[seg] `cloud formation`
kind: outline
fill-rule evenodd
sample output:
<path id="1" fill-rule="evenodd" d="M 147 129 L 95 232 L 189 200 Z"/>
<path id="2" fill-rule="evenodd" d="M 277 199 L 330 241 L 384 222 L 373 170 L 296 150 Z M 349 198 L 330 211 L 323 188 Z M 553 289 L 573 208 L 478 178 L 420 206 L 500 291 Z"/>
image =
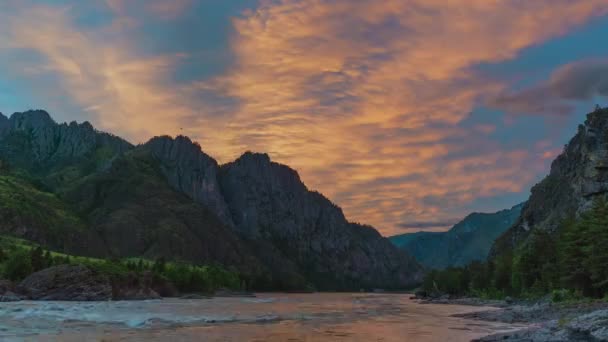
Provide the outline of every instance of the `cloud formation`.
<path id="1" fill-rule="evenodd" d="M 589 60 L 575 62 L 564 66 L 555 71 L 547 82 L 533 87 L 500 95 L 490 102 L 492 106 L 516 113 L 538 114 L 545 115 L 567 115 L 573 113 L 576 101 L 591 100 L 596 97 L 603 96 L 608 96 L 608 60 Z"/>
<path id="2" fill-rule="evenodd" d="M 319 190 L 343 207 L 348 218 L 374 225 L 386 235 L 404 231 L 401 222 L 443 222 L 451 219 L 475 199 L 523 191 L 545 167 L 547 153 L 552 153 L 552 146 L 536 145 L 532 148 L 502 145 L 491 138 L 495 125 L 462 125 L 476 105 L 505 93 L 509 83 L 485 78 L 471 68 L 480 63 L 494 63 L 515 58 L 520 50 L 558 36 L 596 16 L 608 13 L 604 0 L 573 1 L 565 0 L 510 1 L 375 0 L 260 0 L 257 8 L 232 19 L 233 30 L 229 47 L 233 60 L 219 76 L 176 82 L 174 71 L 200 50 L 151 54 L 137 47 L 140 40 L 154 39 L 134 29 L 143 21 L 172 20 L 179 26 L 179 16 L 197 1 L 151 2 L 146 9 L 150 16 L 133 15 L 125 0 L 107 0 L 103 5 L 114 13 L 111 22 L 90 29 L 77 24 L 78 8 L 15 4 L 0 13 L 0 29 L 8 34 L 0 38 L 0 54 L 17 56 L 25 52 L 38 55 L 39 63 L 12 57 L 13 76 L 28 79 L 40 97 L 67 97 L 100 127 L 139 142 L 157 134 L 186 134 L 201 142 L 204 149 L 224 163 L 246 150 L 266 151 L 276 160 L 298 169 L 309 187 Z M 40 81 L 51 76 L 57 95 L 48 95 L 49 84 Z"/>

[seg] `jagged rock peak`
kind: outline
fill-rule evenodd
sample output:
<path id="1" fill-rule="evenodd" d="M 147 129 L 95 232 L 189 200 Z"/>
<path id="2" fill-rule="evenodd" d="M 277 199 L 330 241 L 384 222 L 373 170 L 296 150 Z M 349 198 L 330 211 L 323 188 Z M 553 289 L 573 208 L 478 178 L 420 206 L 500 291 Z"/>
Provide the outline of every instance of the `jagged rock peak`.
<path id="1" fill-rule="evenodd" d="M 0 132 L 1 134 L 4 129 L 7 129 L 10 124 L 9 121 L 9 119 L 0 112 Z"/>
<path id="2" fill-rule="evenodd" d="M 174 138 L 167 135 L 152 137 L 145 145 L 152 148 L 152 152 L 156 155 L 163 154 L 166 156 L 170 156 L 173 158 L 183 158 L 185 157 L 203 159 L 207 162 L 211 162 L 217 166 L 218 164 L 216 160 L 204 152 L 199 144 L 193 141 L 187 136 L 179 135 Z"/>
<path id="3" fill-rule="evenodd" d="M 585 122 L 585 126 L 592 128 L 606 128 L 608 125 L 608 107 L 604 108 L 598 108 L 593 112 L 588 114 L 587 118 Z"/>
<path id="4" fill-rule="evenodd" d="M 260 153 L 249 151 L 247 151 L 241 155 L 236 161 L 237 161 L 241 160 L 246 162 L 250 161 L 254 161 L 260 163 L 271 163 L 271 159 L 267 153 Z"/>
<path id="5" fill-rule="evenodd" d="M 19 129 L 31 128 L 32 129 L 37 129 L 54 126 L 57 124 L 51 117 L 47 111 L 41 110 L 29 110 L 25 112 L 17 112 L 11 115 L 10 120 L 14 128 Z"/>
<path id="6" fill-rule="evenodd" d="M 247 151 L 234 161 L 234 162 L 222 165 L 222 169 L 229 169 L 233 165 L 238 165 L 238 167 L 247 170 L 247 175 L 255 177 L 263 177 L 264 174 L 272 177 L 284 177 L 283 180 L 288 179 L 296 183 L 302 183 L 302 186 L 307 189 L 300 177 L 297 171 L 288 166 L 287 165 L 272 161 L 270 157 L 267 153 L 260 153 Z"/>

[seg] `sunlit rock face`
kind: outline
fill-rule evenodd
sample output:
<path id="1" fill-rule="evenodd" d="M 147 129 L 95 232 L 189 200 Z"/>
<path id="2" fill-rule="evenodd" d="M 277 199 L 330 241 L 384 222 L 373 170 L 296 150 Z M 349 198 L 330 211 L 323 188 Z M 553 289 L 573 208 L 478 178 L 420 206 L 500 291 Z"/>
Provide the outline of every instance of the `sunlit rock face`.
<path id="1" fill-rule="evenodd" d="M 566 217 L 575 217 L 590 208 L 596 197 L 608 193 L 608 108 L 598 108 L 587 116 L 585 123 L 579 126 L 577 133 L 564 148 L 564 151 L 552 162 L 550 174 L 532 188 L 530 197 L 519 218 L 512 228 L 499 238 L 493 248 L 492 254 L 514 247 L 525 240 L 531 230 L 536 229 L 543 229 L 554 233 Z"/>

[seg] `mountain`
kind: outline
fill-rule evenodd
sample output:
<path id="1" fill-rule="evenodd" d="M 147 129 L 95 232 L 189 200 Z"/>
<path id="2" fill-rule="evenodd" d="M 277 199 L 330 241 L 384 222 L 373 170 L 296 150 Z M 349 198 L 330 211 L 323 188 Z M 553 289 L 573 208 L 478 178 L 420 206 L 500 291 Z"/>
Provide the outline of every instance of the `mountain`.
<path id="1" fill-rule="evenodd" d="M 522 203 L 511 208 L 494 213 L 473 213 L 469 215 L 446 232 L 420 232 L 390 237 L 391 242 L 397 246 L 406 250 L 410 253 L 423 265 L 433 269 L 442 269 L 452 266 L 464 266 L 473 261 L 481 261 L 486 259 L 495 240 L 510 227 L 518 218 L 524 204 Z"/>
<path id="2" fill-rule="evenodd" d="M 564 148 L 563 152 L 553 161 L 549 175 L 531 189 L 531 194 L 519 217 L 513 226 L 508 230 L 497 240 L 492 249 L 492 255 L 497 255 L 513 249 L 525 242 L 532 231 L 541 230 L 553 235 L 557 232 L 564 219 L 578 217 L 582 213 L 590 209 L 595 198 L 608 194 L 608 108 L 598 108 L 588 115 L 586 121 L 578 127 L 577 133 Z"/>
<path id="3" fill-rule="evenodd" d="M 187 137 L 155 137 L 145 144 L 134 146 L 118 137 L 95 130 L 89 123 L 57 124 L 46 111 L 37 110 L 14 114 L 9 118 L 0 114 L 0 200 L 0 233 L 32 240 L 54 250 L 86 256 L 163 258 L 197 264 L 215 263 L 237 270 L 256 290 L 305 289 L 310 285 L 323 290 L 357 290 L 361 288 L 401 288 L 413 286 L 421 281 L 423 270 L 406 252 L 395 247 L 371 227 L 348 222 L 341 209 L 320 194 L 307 189 L 294 169 L 271 161 L 268 155 L 247 152 L 231 164 L 220 165 Z"/>

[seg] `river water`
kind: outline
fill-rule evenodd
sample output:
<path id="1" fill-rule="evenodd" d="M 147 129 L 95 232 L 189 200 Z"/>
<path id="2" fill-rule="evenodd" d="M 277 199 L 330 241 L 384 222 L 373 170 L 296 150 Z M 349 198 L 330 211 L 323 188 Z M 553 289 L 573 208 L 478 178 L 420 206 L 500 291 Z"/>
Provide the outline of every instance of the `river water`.
<path id="1" fill-rule="evenodd" d="M 258 294 L 256 298 L 170 299 L 146 301 L 91 302 L 38 302 L 28 301 L 9 303 L 0 303 L 0 341 L 240 341 L 288 341 L 293 342 L 304 341 L 469 341 L 474 338 L 500 332 L 510 331 L 521 327 L 499 323 L 475 321 L 451 317 L 455 314 L 490 309 L 486 308 L 454 305 L 420 304 L 410 299 L 408 294 L 317 293 L 313 294 L 277 294 Z"/>

